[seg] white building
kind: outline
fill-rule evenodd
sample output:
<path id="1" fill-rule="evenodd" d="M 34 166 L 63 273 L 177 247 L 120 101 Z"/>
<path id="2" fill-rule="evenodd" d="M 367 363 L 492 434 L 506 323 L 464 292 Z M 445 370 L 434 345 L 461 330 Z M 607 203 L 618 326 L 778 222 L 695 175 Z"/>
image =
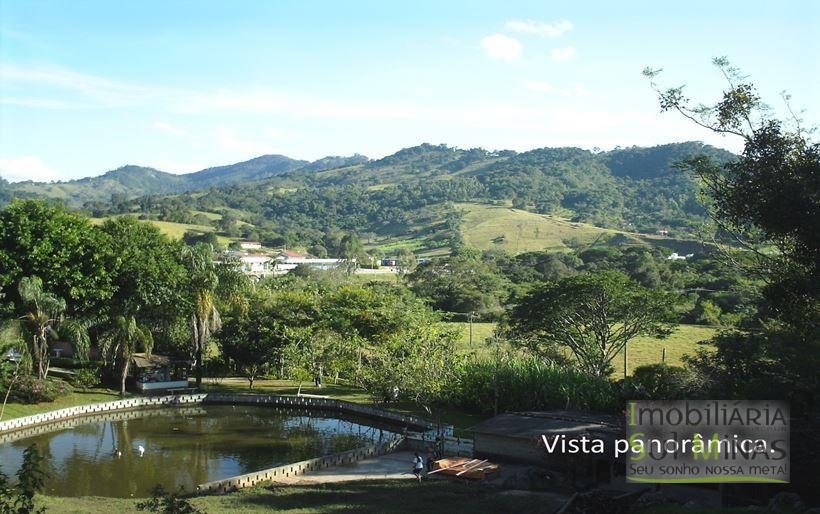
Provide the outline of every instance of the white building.
<path id="1" fill-rule="evenodd" d="M 262 246 L 260 242 L 250 241 L 241 241 L 240 243 L 239 241 L 239 246 L 244 250 L 256 250 L 261 249 Z"/>
<path id="2" fill-rule="evenodd" d="M 314 258 L 304 254 L 286 250 L 284 250 L 278 253 L 273 264 L 272 269 L 275 274 L 284 274 L 294 269 L 300 265 L 308 266 L 315 269 L 326 270 L 334 269 L 346 264 L 351 263 L 355 266 L 356 260 L 337 259 L 329 258 Z"/>

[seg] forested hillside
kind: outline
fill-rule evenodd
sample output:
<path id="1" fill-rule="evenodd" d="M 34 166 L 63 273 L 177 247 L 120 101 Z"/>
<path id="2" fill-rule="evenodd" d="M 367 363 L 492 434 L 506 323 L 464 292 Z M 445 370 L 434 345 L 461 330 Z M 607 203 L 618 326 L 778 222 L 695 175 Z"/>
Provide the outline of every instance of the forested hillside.
<path id="1" fill-rule="evenodd" d="M 155 194 L 167 194 L 206 189 L 212 187 L 257 181 L 301 168 L 307 171 L 314 171 L 361 162 L 367 159 L 359 155 L 348 157 L 326 157 L 314 162 L 293 159 L 279 155 L 265 155 L 250 160 L 234 164 L 209 168 L 193 173 L 178 175 L 143 166 L 127 165 L 98 176 L 69 181 L 48 183 L 22 182 L 4 186 L 0 183 L 0 192 L 6 186 L 13 194 L 21 196 L 30 195 L 58 199 L 73 207 L 79 207 L 88 202 L 107 202 L 114 196 L 117 200 Z"/>
<path id="2" fill-rule="evenodd" d="M 620 232 L 653 234 L 660 231 L 679 238 L 691 237 L 704 220 L 704 211 L 698 200 L 696 178 L 674 168 L 676 163 L 703 153 L 723 162 L 732 158 L 731 153 L 694 142 L 647 148 L 632 147 L 597 153 L 577 148 L 543 148 L 521 153 L 509 151 L 492 152 L 481 149 L 461 149 L 427 144 L 406 148 L 376 161 L 361 156 L 329 157 L 310 163 L 281 156 L 264 156 L 234 165 L 212 168 L 186 175 L 172 175 L 148 168 L 125 167 L 94 178 L 55 184 L 11 183 L 8 195 L 39 195 L 60 199 L 96 218 L 129 213 L 147 219 L 214 227 L 222 236 L 254 238 L 269 244 L 308 247 L 325 244 L 329 233 L 346 232 L 387 249 L 403 246 L 431 253 L 463 243 L 464 235 L 471 236 L 464 223 L 465 216 L 482 204 L 514 208 L 499 219 L 509 220 L 508 226 L 492 228 L 495 232 L 477 237 L 492 240 L 500 249 L 533 249 L 545 241 L 563 241 L 569 233 L 548 218 L 527 218 L 524 214 L 552 216 L 553 220 L 610 230 L 608 237 Z M 601 233 L 582 229 L 583 236 Z"/>

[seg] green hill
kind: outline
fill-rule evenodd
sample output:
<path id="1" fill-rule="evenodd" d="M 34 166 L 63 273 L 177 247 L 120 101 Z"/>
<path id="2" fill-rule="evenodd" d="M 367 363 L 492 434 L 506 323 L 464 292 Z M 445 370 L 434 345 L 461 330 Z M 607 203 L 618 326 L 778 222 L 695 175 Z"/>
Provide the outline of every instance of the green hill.
<path id="1" fill-rule="evenodd" d="M 573 222 L 555 216 L 538 214 L 508 207 L 473 204 L 458 204 L 459 208 L 464 212 L 460 229 L 465 242 L 471 246 L 482 250 L 497 249 L 513 253 L 541 250 L 563 251 L 568 249 L 566 242 L 573 240 L 583 244 L 588 244 L 603 236 L 609 236 L 623 232 L 610 229 L 605 229 L 582 223 Z"/>
<path id="2" fill-rule="evenodd" d="M 732 154 L 694 141 L 647 148 L 632 147 L 597 153 L 577 148 L 543 148 L 521 153 L 422 144 L 374 161 L 361 156 L 329 157 L 309 163 L 277 155 L 263 156 L 233 165 L 212 168 L 185 175 L 173 175 L 149 168 L 128 166 L 96 177 L 54 184 L 0 184 L 2 196 L 45 196 L 61 199 L 76 207 L 83 206 L 88 214 L 100 217 L 134 212 L 160 221 L 209 226 L 226 236 L 260 239 L 272 246 L 323 246 L 338 231 L 358 234 L 368 247 L 380 247 L 387 254 L 403 246 L 425 255 L 445 253 L 458 239 L 482 249 L 496 248 L 514 252 L 545 249 L 563 250 L 568 244 L 588 244 L 600 238 L 620 237 L 619 243 L 649 243 L 691 253 L 697 229 L 707 217 L 697 198 L 698 184 L 694 177 L 675 168 L 674 163 L 703 153 L 719 160 L 732 159 Z M 670 237 L 651 237 L 661 230 Z"/>
<path id="3" fill-rule="evenodd" d="M 74 207 L 79 207 L 89 202 L 109 202 L 113 197 L 127 199 L 149 195 L 161 195 L 208 189 L 214 187 L 235 185 L 258 181 L 303 168 L 307 172 L 313 172 L 333 167 L 365 162 L 368 158 L 358 155 L 347 157 L 328 157 L 312 162 L 292 159 L 281 155 L 265 155 L 244 162 L 210 168 L 187 174 L 174 174 L 143 166 L 127 165 L 98 176 L 68 181 L 46 183 L 29 181 L 10 184 L 6 183 L 0 184 L 0 201 L 6 196 L 37 196 L 61 200 Z"/>

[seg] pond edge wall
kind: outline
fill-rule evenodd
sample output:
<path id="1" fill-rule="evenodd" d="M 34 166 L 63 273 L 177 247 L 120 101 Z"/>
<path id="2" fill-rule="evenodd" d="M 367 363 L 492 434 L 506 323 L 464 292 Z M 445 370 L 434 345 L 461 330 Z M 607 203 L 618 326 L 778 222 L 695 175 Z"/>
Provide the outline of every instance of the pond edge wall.
<path id="1" fill-rule="evenodd" d="M 279 466 L 259 471 L 198 485 L 196 489 L 197 494 L 220 494 L 233 492 L 243 488 L 252 487 L 259 484 L 272 482 L 277 480 L 301 475 L 307 472 L 357 462 L 364 459 L 378 456 L 393 452 L 401 447 L 405 440 L 405 436 L 397 435 L 381 443 L 373 444 L 347 451 Z"/>
<path id="2" fill-rule="evenodd" d="M 0 421 L 0 434 L 52 423 L 83 416 L 115 411 L 122 411 L 149 408 L 203 405 L 212 404 L 249 405 L 301 408 L 348 413 L 385 422 L 410 430 L 425 432 L 434 431 L 436 427 L 433 423 L 420 417 L 397 413 L 341 400 L 300 396 L 230 393 L 199 393 L 194 394 L 132 398 L 65 408 L 34 415 Z M 444 429 L 451 431 L 451 426 Z"/>

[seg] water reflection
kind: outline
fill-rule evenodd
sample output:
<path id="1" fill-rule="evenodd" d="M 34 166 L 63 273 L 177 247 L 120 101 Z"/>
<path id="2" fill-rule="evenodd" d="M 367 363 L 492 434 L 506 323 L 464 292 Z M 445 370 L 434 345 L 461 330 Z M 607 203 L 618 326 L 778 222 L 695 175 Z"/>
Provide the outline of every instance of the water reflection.
<path id="1" fill-rule="evenodd" d="M 5 443 L 0 446 L 0 471 L 12 476 L 22 461 L 22 451 L 35 441 L 44 453 L 47 473 L 46 494 L 62 496 L 145 497 L 157 483 L 173 490 L 181 487 L 191 492 L 197 484 L 350 449 L 385 438 L 392 433 L 350 418 L 338 419 L 305 412 L 275 410 L 263 407 L 211 405 L 197 408 L 156 410 L 130 419 L 100 420 Z M 140 457 L 139 446 L 144 447 L 144 455 Z"/>

